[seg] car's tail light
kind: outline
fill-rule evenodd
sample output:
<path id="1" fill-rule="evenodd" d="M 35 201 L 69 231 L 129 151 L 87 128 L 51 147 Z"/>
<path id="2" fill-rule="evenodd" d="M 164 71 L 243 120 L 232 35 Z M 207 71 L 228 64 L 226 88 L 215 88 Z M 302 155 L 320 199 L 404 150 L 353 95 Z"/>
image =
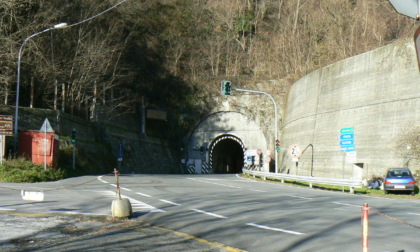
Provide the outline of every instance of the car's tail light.
<path id="1" fill-rule="evenodd" d="M 385 183 L 386 184 L 393 184 L 391 182 L 386 180 Z"/>
<path id="2" fill-rule="evenodd" d="M 410 181 L 409 184 L 415 184 L 415 181 Z"/>

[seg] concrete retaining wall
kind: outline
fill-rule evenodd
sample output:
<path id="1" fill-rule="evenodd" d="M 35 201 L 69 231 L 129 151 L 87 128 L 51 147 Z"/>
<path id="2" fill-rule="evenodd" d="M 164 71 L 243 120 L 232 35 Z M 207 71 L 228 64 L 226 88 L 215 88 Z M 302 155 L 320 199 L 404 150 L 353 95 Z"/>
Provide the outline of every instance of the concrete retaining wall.
<path id="1" fill-rule="evenodd" d="M 302 78 L 293 85 L 289 93 L 284 123 L 282 129 L 281 172 L 288 172 L 292 174 L 337 177 L 370 177 L 374 175 L 383 175 L 386 169 L 390 167 L 402 167 L 407 165 L 407 158 L 399 156 L 396 147 L 396 142 L 400 135 L 411 130 L 420 125 L 420 77 L 413 41 L 402 41 L 336 63 L 315 71 Z M 345 162 L 345 153 L 340 151 L 339 138 L 340 128 L 354 127 L 356 152 L 358 166 Z M 313 144 L 313 161 L 312 158 L 312 148 L 308 148 L 296 164 L 292 162 L 286 148 L 293 144 L 298 144 L 302 150 L 310 144 Z M 415 169 L 419 167 L 409 167 Z"/>

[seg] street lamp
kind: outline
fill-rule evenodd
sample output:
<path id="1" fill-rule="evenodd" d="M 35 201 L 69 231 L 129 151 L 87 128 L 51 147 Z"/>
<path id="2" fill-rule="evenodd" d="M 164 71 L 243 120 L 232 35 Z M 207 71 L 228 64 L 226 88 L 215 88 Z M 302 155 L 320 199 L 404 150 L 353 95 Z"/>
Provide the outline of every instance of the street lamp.
<path id="1" fill-rule="evenodd" d="M 24 45 L 29 39 L 42 33 L 55 29 L 62 29 L 67 27 L 67 23 L 60 23 L 53 26 L 39 32 L 33 34 L 26 38 L 23 42 L 19 50 L 18 59 L 17 79 L 16 88 L 16 100 L 15 113 L 14 134 L 14 152 L 17 153 L 18 135 L 18 115 L 19 99 L 20 79 L 20 73 L 21 57 Z"/>

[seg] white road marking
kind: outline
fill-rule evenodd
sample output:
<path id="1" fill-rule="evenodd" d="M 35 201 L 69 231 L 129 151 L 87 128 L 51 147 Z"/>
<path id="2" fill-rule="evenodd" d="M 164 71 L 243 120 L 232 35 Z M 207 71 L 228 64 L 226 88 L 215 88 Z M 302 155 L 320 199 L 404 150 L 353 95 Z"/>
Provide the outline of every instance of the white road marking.
<path id="1" fill-rule="evenodd" d="M 182 205 L 168 200 L 163 199 L 159 199 L 160 201 L 173 205 L 177 206 L 181 206 Z"/>
<path id="2" fill-rule="evenodd" d="M 341 205 L 355 207 L 361 208 L 363 206 L 359 205 L 356 205 L 344 203 L 338 202 L 333 202 L 331 203 Z"/>
<path id="3" fill-rule="evenodd" d="M 289 195 L 285 195 L 285 196 L 297 198 L 301 199 L 312 200 L 313 198 L 302 197 L 300 196 Z"/>
<path id="4" fill-rule="evenodd" d="M 235 181 L 245 182 L 256 183 L 257 181 L 247 178 L 242 177 L 238 174 L 236 174 L 236 178 L 237 177 L 241 180 L 237 180 Z"/>
<path id="5" fill-rule="evenodd" d="M 137 209 L 140 210 L 135 212 L 167 212 L 163 210 L 150 205 L 132 198 L 124 195 L 121 195 L 121 198 L 128 198 L 132 206 L 133 210 Z M 98 193 L 107 197 L 117 198 L 116 197 L 116 193 L 112 191 L 99 191 Z"/>
<path id="6" fill-rule="evenodd" d="M 190 210 L 200 213 L 208 215 L 214 217 L 221 218 L 225 219 L 226 218 L 228 218 L 222 215 L 217 214 L 205 211 L 198 209 L 190 209 Z"/>
<path id="7" fill-rule="evenodd" d="M 264 192 L 262 193 L 266 192 L 266 191 L 254 189 L 248 189 L 251 191 L 260 192 Z"/>
<path id="8" fill-rule="evenodd" d="M 247 223 L 247 225 L 255 227 L 262 229 L 274 231 L 287 233 L 297 235 L 303 235 L 304 233 L 288 230 L 276 228 L 271 227 L 263 225 L 261 225 L 253 223 Z"/>
<path id="9" fill-rule="evenodd" d="M 132 191 L 132 190 L 124 187 L 120 187 L 120 189 L 127 191 Z"/>
<path id="10" fill-rule="evenodd" d="M 412 215 L 416 215 L 420 216 L 420 213 L 408 213 L 406 214 Z"/>
<path id="11" fill-rule="evenodd" d="M 138 192 L 136 192 L 136 194 L 147 197 L 149 197 L 149 198 L 153 196 L 150 196 L 150 195 Z"/>
<path id="12" fill-rule="evenodd" d="M 0 208 L 0 211 L 14 211 L 17 209 L 4 208 Z"/>
<path id="13" fill-rule="evenodd" d="M 99 181 L 103 182 L 104 183 L 110 183 L 102 179 L 103 176 L 98 176 L 100 177 L 97 177 Z"/>
<path id="14" fill-rule="evenodd" d="M 188 179 L 197 181 L 211 184 L 221 186 L 232 188 L 238 189 L 242 189 L 243 188 L 239 187 L 228 185 L 217 183 L 207 181 L 193 178 L 186 178 Z"/>

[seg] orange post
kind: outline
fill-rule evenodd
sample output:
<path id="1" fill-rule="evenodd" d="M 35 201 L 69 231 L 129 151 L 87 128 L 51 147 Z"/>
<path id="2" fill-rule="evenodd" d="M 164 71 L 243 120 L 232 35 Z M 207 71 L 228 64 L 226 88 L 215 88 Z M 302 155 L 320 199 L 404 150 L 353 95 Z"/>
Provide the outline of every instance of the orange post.
<path id="1" fill-rule="evenodd" d="M 362 251 L 364 252 L 368 252 L 368 230 L 369 208 L 367 203 L 366 202 L 362 208 L 361 222 L 362 226 Z"/>

